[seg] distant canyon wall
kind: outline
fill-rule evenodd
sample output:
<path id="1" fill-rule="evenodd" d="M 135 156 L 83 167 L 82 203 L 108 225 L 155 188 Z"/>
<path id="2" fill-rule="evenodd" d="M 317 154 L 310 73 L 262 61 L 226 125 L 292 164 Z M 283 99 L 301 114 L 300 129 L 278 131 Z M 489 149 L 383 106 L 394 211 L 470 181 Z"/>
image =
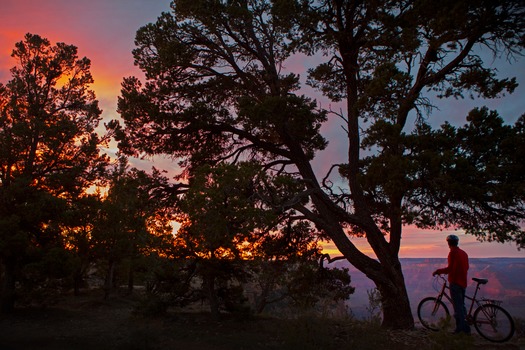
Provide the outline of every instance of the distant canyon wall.
<path id="1" fill-rule="evenodd" d="M 471 280 L 472 277 L 485 278 L 489 280 L 487 284 L 482 286 L 477 296 L 504 301 L 502 305 L 513 317 L 525 319 L 525 258 L 470 258 L 469 283 L 467 290 L 467 295 L 473 295 L 476 283 Z M 433 289 L 433 281 L 432 272 L 436 269 L 447 265 L 447 258 L 407 258 L 401 260 L 412 309 L 415 317 L 419 301 L 424 297 L 437 295 L 438 292 Z M 352 284 L 356 289 L 347 304 L 356 318 L 365 318 L 370 316 L 367 308 L 369 304 L 367 290 L 372 290 L 375 286 L 367 277 L 344 261 L 337 261 L 332 265 L 349 268 L 352 279 Z"/>

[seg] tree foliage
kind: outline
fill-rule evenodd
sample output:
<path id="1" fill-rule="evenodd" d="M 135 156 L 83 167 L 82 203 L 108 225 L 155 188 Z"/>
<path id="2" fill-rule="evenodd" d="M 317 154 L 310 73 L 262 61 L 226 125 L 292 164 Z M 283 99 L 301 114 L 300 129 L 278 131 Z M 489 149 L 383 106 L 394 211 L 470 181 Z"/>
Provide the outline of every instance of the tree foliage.
<path id="1" fill-rule="evenodd" d="M 224 164 L 198 167 L 188 181 L 188 190 L 178 204 L 179 219 L 182 225 L 176 235 L 174 250 L 175 260 L 187 261 L 186 268 L 196 280 L 192 291 L 182 288 L 182 293 L 193 300 L 199 295 L 208 300 L 213 315 L 218 319 L 220 310 L 237 311 L 249 308 L 258 313 L 262 312 L 268 305 L 276 302 L 303 307 L 313 307 L 321 301 L 344 301 L 353 291 L 347 269 L 325 269 L 319 266 L 320 252 L 320 235 L 307 221 L 295 221 L 288 212 L 268 207 L 265 200 L 259 196 L 260 188 L 271 182 L 275 186 L 279 181 L 286 183 L 285 178 L 268 180 L 266 173 L 260 171 L 260 164 L 253 162 L 242 162 L 238 164 Z M 252 305 L 244 305 L 246 290 L 253 296 Z"/>
<path id="2" fill-rule="evenodd" d="M 37 35 L 27 34 L 24 40 L 17 43 L 12 55 L 17 61 L 17 66 L 11 69 L 12 79 L 5 85 L 0 84 L 0 259 L 3 269 L 1 294 L 2 310 L 9 310 L 13 307 L 16 271 L 27 262 L 28 254 L 44 254 L 48 248 L 51 253 L 62 244 L 60 225 L 64 220 L 63 214 L 72 203 L 82 196 L 84 191 L 102 177 L 108 159 L 100 153 L 99 146 L 103 145 L 107 138 L 98 136 L 95 130 L 100 120 L 100 110 L 94 94 L 88 87 L 93 81 L 90 71 L 90 61 L 86 58 L 78 59 L 76 46 L 59 43 L 53 46 L 48 40 Z"/>
<path id="3" fill-rule="evenodd" d="M 121 158 L 109 175 L 107 194 L 102 197 L 98 215 L 92 221 L 91 239 L 93 243 L 91 251 L 95 256 L 99 267 L 104 271 L 106 298 L 115 289 L 116 269 L 124 270 L 121 265 L 127 264 L 127 269 L 124 273 L 129 291 L 133 290 L 135 272 L 140 269 L 141 263 L 148 255 L 157 255 L 163 253 L 166 246 L 172 243 L 172 226 L 173 212 L 154 196 L 158 188 L 166 185 L 167 180 L 160 172 L 155 170 L 151 175 L 135 168 L 129 169 L 127 158 Z"/>
<path id="4" fill-rule="evenodd" d="M 434 228 L 457 227 L 482 238 L 516 242 L 522 248 L 524 209 L 522 163 L 515 155 L 507 153 L 511 144 L 523 144 L 522 116 L 514 126 L 505 126 L 496 113 L 481 108 L 470 113 L 467 126 L 457 127 L 447 124 L 436 130 L 432 126 L 433 98 L 470 97 L 494 98 L 513 91 L 517 84 L 515 78 L 500 78 L 479 53 L 487 52 L 513 59 L 522 53 L 525 18 L 523 3 L 518 1 L 324 1 L 260 1 L 178 0 L 173 2 L 172 11 L 137 31 L 135 61 L 147 76 L 144 84 L 135 77 L 123 81 L 119 110 L 126 126 L 112 123 L 122 151 L 131 154 L 167 154 L 180 159 L 186 176 L 202 166 L 255 159 L 271 180 L 285 174 L 291 186 L 284 201 L 277 185 L 269 181 L 259 194 L 268 207 L 298 213 L 334 242 L 345 258 L 374 281 L 382 297 L 383 325 L 391 327 L 412 327 L 413 321 L 398 254 L 400 249 L 403 225 L 408 224 Z M 292 72 L 287 60 L 295 53 L 322 56 L 322 62 L 308 71 L 307 83 L 323 92 L 332 102 L 342 102 L 345 112 L 339 113 L 348 141 L 347 159 L 334 163 L 327 174 L 318 174 L 311 161 L 327 144 L 321 133 L 321 125 L 336 115 L 300 92 L 302 82 L 298 72 Z M 357 249 L 350 238 L 354 234 L 364 235 L 377 258 L 372 258 Z"/>

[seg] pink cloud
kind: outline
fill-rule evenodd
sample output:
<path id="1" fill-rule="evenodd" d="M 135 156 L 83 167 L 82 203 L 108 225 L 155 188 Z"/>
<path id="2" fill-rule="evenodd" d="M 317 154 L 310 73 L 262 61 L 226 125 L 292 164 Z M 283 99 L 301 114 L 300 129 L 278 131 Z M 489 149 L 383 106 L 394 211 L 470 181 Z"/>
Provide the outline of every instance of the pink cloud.
<path id="1" fill-rule="evenodd" d="M 141 76 L 141 72 L 134 66 L 131 52 L 134 47 L 135 32 L 142 26 L 153 21 L 164 11 L 169 10 L 169 0 L 151 2 L 147 0 L 93 0 L 86 2 L 63 0 L 49 0 L 42 2 L 27 0 L 3 0 L 0 15 L 2 26 L 0 33 L 0 78 L 3 83 L 10 78 L 8 70 L 17 63 L 9 56 L 16 42 L 21 41 L 26 33 L 37 34 L 48 39 L 53 43 L 63 42 L 77 46 L 80 57 L 88 57 L 92 62 L 92 72 L 95 82 L 93 87 L 105 112 L 111 113 L 116 110 L 116 99 L 120 92 L 120 83 L 123 77 L 131 75 Z"/>
<path id="2" fill-rule="evenodd" d="M 446 236 L 450 234 L 455 234 L 459 236 L 460 240 L 460 247 L 466 251 L 470 258 L 509 257 L 525 258 L 525 252 L 517 250 L 516 245 L 512 243 L 480 242 L 474 236 L 465 234 L 461 231 L 448 231 L 422 230 L 412 226 L 408 226 L 404 228 L 399 256 L 402 258 L 447 258 L 449 250 L 446 240 Z M 351 238 L 351 241 L 363 252 L 371 257 L 375 256 L 365 238 Z M 323 251 L 333 257 L 341 255 L 340 253 L 332 242 L 323 243 Z"/>

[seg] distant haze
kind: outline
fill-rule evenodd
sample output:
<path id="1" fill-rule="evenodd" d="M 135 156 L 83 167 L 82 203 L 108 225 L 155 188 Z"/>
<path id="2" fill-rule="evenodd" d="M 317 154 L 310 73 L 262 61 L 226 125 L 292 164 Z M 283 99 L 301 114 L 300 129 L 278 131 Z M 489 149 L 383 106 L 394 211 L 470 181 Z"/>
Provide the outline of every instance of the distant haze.
<path id="1" fill-rule="evenodd" d="M 460 239 L 460 247 L 464 249 L 471 258 L 525 258 L 525 250 L 518 250 L 515 242 L 498 243 L 500 242 L 480 242 L 474 235 L 466 234 L 460 230 L 425 230 L 410 226 L 404 226 L 399 258 L 446 258 L 448 254 L 449 250 L 446 240 L 446 236 L 450 234 L 458 235 Z M 351 239 L 358 249 L 372 257 L 376 257 L 368 244 L 366 238 L 360 237 L 352 237 Z M 342 255 L 332 243 L 323 243 L 323 252 L 328 254 L 332 257 Z"/>
<path id="2" fill-rule="evenodd" d="M 487 284 L 482 286 L 477 296 L 504 301 L 502 305 L 513 317 L 525 319 L 525 271 L 525 258 L 470 258 L 469 284 L 467 288 L 467 295 L 473 295 L 476 283 L 471 280 L 472 277 L 485 278 L 489 280 Z M 445 267 L 447 263 L 446 258 L 407 258 L 401 260 L 406 283 L 414 316 L 417 322 L 417 307 L 420 300 L 428 296 L 434 296 L 439 293 L 433 289 L 433 281 L 432 272 L 439 267 Z M 345 267 L 349 268 L 352 281 L 351 285 L 357 289 L 347 303 L 354 315 L 359 318 L 364 318 L 369 316 L 367 309 L 369 304 L 367 290 L 374 289 L 374 285 L 366 276 L 344 261 L 338 261 L 329 266 Z M 447 305 L 451 311 L 453 306 Z"/>

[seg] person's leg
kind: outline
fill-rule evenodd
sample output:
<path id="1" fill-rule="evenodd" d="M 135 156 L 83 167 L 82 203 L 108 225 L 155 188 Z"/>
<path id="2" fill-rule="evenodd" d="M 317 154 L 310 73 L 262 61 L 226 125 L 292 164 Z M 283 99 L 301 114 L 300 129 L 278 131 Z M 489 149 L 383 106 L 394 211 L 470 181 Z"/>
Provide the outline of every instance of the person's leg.
<path id="1" fill-rule="evenodd" d="M 467 317 L 467 313 L 465 303 L 465 296 L 466 292 L 465 288 L 461 288 L 461 300 L 463 313 L 462 314 L 462 327 L 463 331 L 467 334 L 470 334 L 471 332 L 470 326 L 467 321 L 466 319 Z"/>
<path id="2" fill-rule="evenodd" d="M 459 332 L 470 333 L 470 327 L 466 321 L 466 311 L 464 303 L 465 293 L 465 289 L 458 285 L 452 284 L 450 286 L 451 297 L 453 302 L 454 311 L 454 315 L 456 322 L 456 328 L 455 333 Z"/>

